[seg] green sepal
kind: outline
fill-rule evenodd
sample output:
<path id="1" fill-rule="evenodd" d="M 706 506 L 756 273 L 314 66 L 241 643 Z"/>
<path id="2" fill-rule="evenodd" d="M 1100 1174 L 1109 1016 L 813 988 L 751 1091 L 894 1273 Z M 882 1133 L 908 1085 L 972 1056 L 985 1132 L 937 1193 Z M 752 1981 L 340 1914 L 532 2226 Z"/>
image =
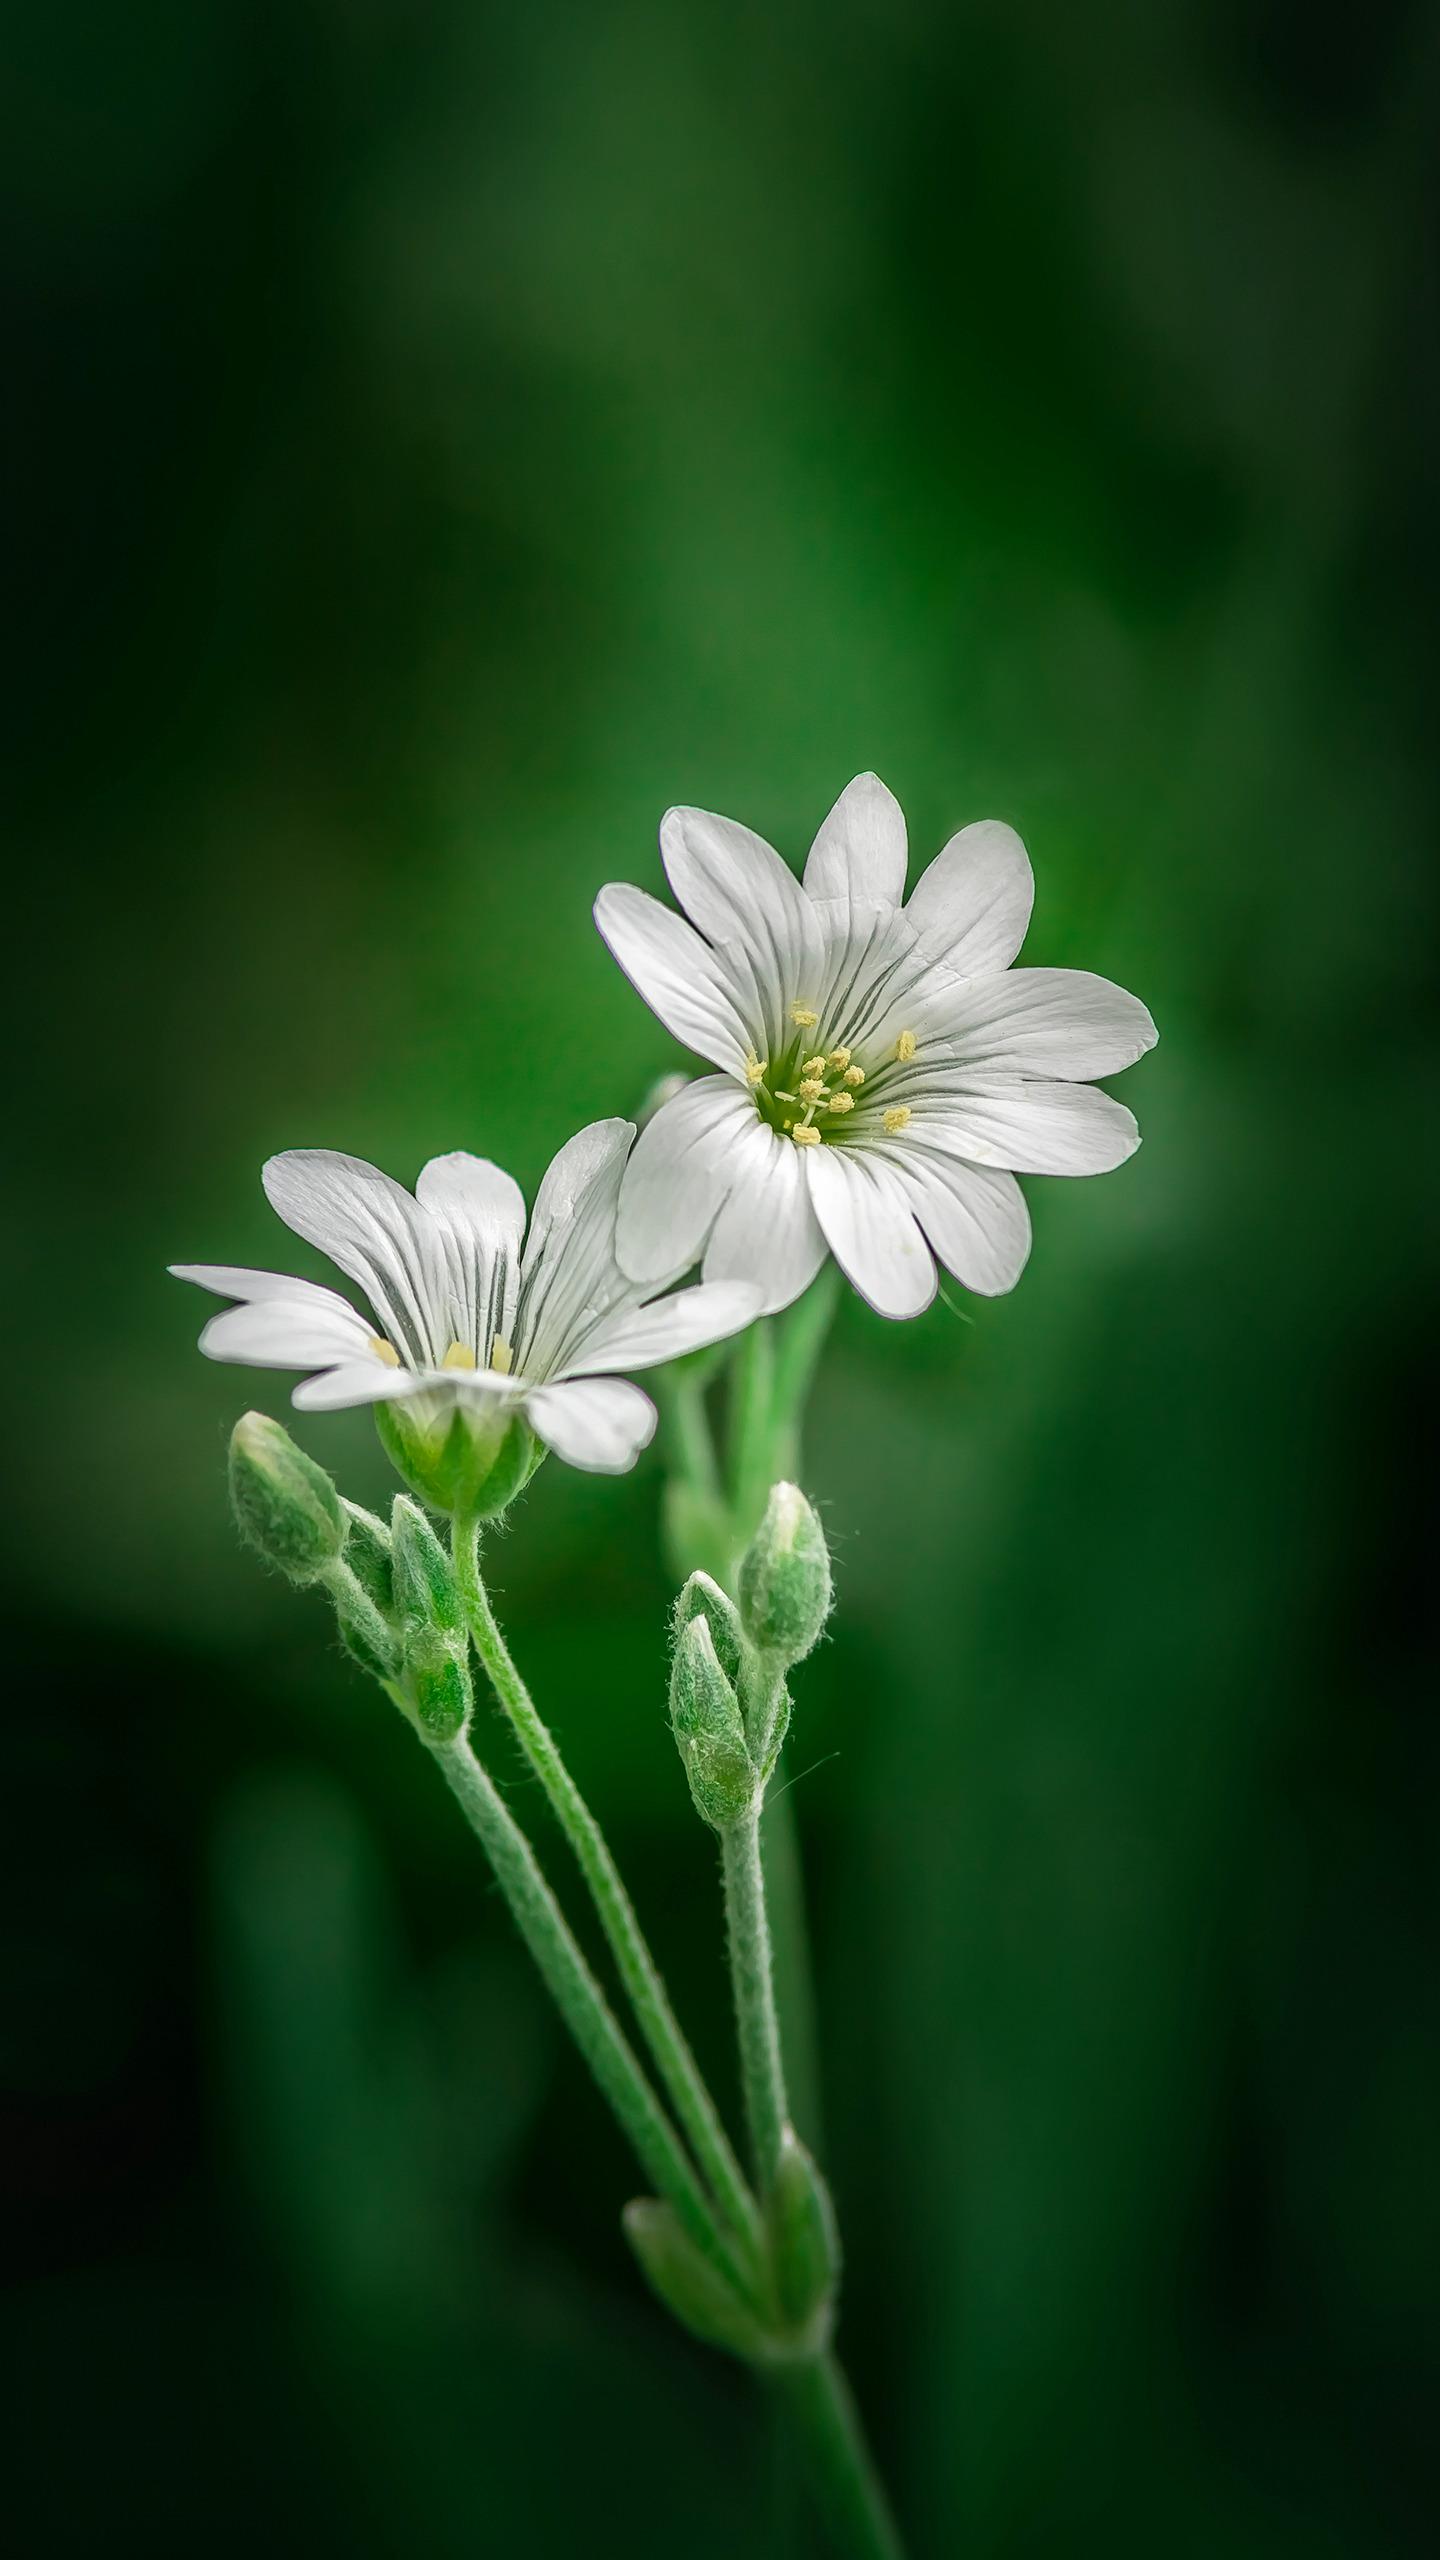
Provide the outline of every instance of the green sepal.
<path id="1" fill-rule="evenodd" d="M 792 2330 L 812 2332 L 819 2323 L 828 2332 L 841 2266 L 841 2247 L 837 2220 L 827 2184 L 808 2151 L 788 2124 L 783 2131 L 778 2162 L 766 2205 L 772 2271 L 777 2299 L 786 2323 Z"/>
<path id="2" fill-rule="evenodd" d="M 412 1706 L 414 1718 L 424 1738 L 431 1743 L 449 1743 L 463 1731 L 472 1709 L 472 1690 L 465 1648 L 438 1628 L 427 1627 L 418 1631 L 404 1648 L 403 1687 Z"/>
<path id="3" fill-rule="evenodd" d="M 404 1495 L 394 1497 L 391 1522 L 391 1552 L 395 1607 L 408 1633 L 430 1624 L 454 1635 L 462 1626 L 461 1606 L 451 1558 L 424 1513 Z"/>
<path id="4" fill-rule="evenodd" d="M 738 1702 L 718 1658 L 709 1618 L 699 1609 L 678 1634 L 672 1661 L 669 1708 L 672 1728 L 695 1806 L 706 1822 L 721 1830 L 745 1815 L 753 1801 L 756 1782 Z"/>
<path id="5" fill-rule="evenodd" d="M 745 1672 L 746 1645 L 738 1612 L 729 1596 L 707 1572 L 697 1569 L 689 1575 L 674 1604 L 673 1621 L 677 1638 L 698 1614 L 708 1623 L 718 1663 L 731 1688 L 738 1693 Z"/>
<path id="6" fill-rule="evenodd" d="M 428 1396 L 408 1401 L 381 1402 L 374 1407 L 378 1433 L 392 1463 L 421 1503 L 447 1516 L 462 1513 L 485 1521 L 501 1514 L 532 1476 L 545 1453 L 519 1412 L 494 1400 L 494 1408 L 462 1399 L 444 1400 L 437 1414 Z"/>
<path id="7" fill-rule="evenodd" d="M 400 1661 L 400 1649 L 397 1641 L 382 1654 L 370 1633 L 345 1609 L 343 1597 L 331 1593 L 336 1599 L 337 1629 L 343 1644 L 353 1660 L 369 1675 L 387 1685 L 394 1679 Z"/>
<path id="8" fill-rule="evenodd" d="M 625 2206 L 621 2224 L 641 2269 L 657 2298 L 679 2323 L 701 2341 L 752 2362 L 768 2360 L 774 2349 L 763 2323 L 692 2241 L 667 2203 L 644 2197 Z"/>
<path id="9" fill-rule="evenodd" d="M 798 1487 L 782 1482 L 772 1488 L 764 1516 L 742 1561 L 739 1574 L 740 1613 L 746 1635 L 755 1647 L 778 1656 L 788 1667 L 806 1657 L 818 1640 L 831 1606 L 832 1582 L 828 1549 L 818 1515 Z"/>
<path id="10" fill-rule="evenodd" d="M 231 1508 L 242 1538 L 293 1582 L 304 1587 L 322 1578 L 342 1555 L 346 1544 L 347 1522 L 336 1487 L 326 1471 L 301 1450 L 280 1424 L 253 1410 L 237 1421 L 231 1436 L 228 1467 Z"/>
<path id="11" fill-rule="evenodd" d="M 385 1522 L 366 1509 L 342 1496 L 341 1503 L 347 1526 L 345 1559 L 369 1599 L 387 1617 L 394 1611 L 395 1599 L 390 1531 Z"/>

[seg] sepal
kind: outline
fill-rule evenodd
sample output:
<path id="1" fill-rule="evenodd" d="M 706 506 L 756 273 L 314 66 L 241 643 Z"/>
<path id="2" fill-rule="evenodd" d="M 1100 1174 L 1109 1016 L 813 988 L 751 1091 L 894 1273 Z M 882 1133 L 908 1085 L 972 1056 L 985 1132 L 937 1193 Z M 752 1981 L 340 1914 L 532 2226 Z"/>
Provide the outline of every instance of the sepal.
<path id="1" fill-rule="evenodd" d="M 819 1518 L 799 1487 L 781 1482 L 772 1488 L 764 1517 L 742 1561 L 739 1576 L 740 1613 L 746 1636 L 757 1649 L 776 1655 L 787 1667 L 805 1658 L 819 1639 L 831 1606 L 832 1582 L 828 1550 Z"/>
<path id="2" fill-rule="evenodd" d="M 447 1516 L 460 1512 L 484 1521 L 500 1515 L 534 1474 L 545 1453 L 520 1412 L 495 1399 L 492 1405 L 444 1399 L 436 1413 L 425 1396 L 412 1399 L 379 1403 L 374 1407 L 380 1440 L 397 1471 L 421 1503 Z"/>
<path id="3" fill-rule="evenodd" d="M 789 2329 L 813 2333 L 818 2324 L 828 2333 L 842 2263 L 838 2225 L 828 2186 L 809 2152 L 788 2124 L 783 2130 L 779 2159 L 766 2206 L 773 2277 L 779 2306 Z"/>
<path id="4" fill-rule="evenodd" d="M 408 1634 L 429 1624 L 455 1635 L 462 1626 L 460 1601 L 451 1558 L 427 1518 L 414 1502 L 401 1495 L 393 1500 L 390 1538 L 395 1607 Z"/>
<path id="5" fill-rule="evenodd" d="M 293 1582 L 304 1587 L 321 1579 L 337 1563 L 346 1545 L 347 1525 L 339 1494 L 330 1476 L 297 1445 L 280 1424 L 254 1410 L 241 1417 L 231 1435 L 228 1470 L 231 1507 L 242 1538 Z"/>
<path id="6" fill-rule="evenodd" d="M 625 2206 L 621 2221 L 627 2240 L 653 2292 L 675 2319 L 701 2341 L 749 2361 L 765 2361 L 772 2345 L 764 2324 L 688 2236 L 668 2203 L 644 2197 Z"/>
<path id="7" fill-rule="evenodd" d="M 756 1782 L 738 1701 L 719 1660 L 709 1618 L 699 1609 L 678 1634 L 672 1659 L 670 1694 L 670 1721 L 696 1809 L 711 1826 L 721 1830 L 742 1817 L 753 1803 Z"/>
<path id="8" fill-rule="evenodd" d="M 405 1646 L 403 1661 L 404 1690 L 412 1704 L 414 1719 L 425 1740 L 433 1744 L 451 1743 L 463 1730 L 471 1713 L 472 1693 L 467 1656 L 463 1645 L 437 1627 L 429 1626 L 416 1631 Z"/>

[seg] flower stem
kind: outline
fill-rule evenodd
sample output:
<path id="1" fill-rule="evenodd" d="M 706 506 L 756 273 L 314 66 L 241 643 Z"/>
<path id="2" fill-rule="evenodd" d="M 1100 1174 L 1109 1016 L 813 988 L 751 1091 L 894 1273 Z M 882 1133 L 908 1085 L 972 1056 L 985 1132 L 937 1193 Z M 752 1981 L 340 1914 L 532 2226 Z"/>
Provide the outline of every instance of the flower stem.
<path id="1" fill-rule="evenodd" d="M 548 1797 L 583 1874 L 646 2044 L 696 2159 L 724 2215 L 752 2259 L 758 2257 L 762 2235 L 758 2209 L 712 2099 L 672 2009 L 666 1989 L 604 1835 L 569 1772 L 554 1739 L 537 1710 L 498 1625 L 480 1569 L 477 1524 L 457 1517 L 454 1526 L 454 1557 L 458 1586 L 470 1633 L 492 1687 Z"/>
<path id="2" fill-rule="evenodd" d="M 788 2108 L 774 1991 L 771 1941 L 767 1916 L 757 1805 L 721 1834 L 729 1949 L 743 2092 L 754 2163 L 763 2193 L 769 2190 L 777 2167 Z"/>
<path id="3" fill-rule="evenodd" d="M 733 2274 L 710 2208 L 689 2161 L 548 1886 L 528 1840 L 463 1736 L 448 1743 L 428 1746 L 487 1855 L 523 1939 L 600 2088 L 615 2113 L 649 2179 L 706 2254 Z"/>
<path id="4" fill-rule="evenodd" d="M 816 2486 L 838 2544 L 856 2560 L 904 2560 L 900 2538 L 865 2439 L 862 2425 L 843 2371 L 832 2353 L 828 2352 L 778 2371 L 777 2386 L 803 2433 Z"/>

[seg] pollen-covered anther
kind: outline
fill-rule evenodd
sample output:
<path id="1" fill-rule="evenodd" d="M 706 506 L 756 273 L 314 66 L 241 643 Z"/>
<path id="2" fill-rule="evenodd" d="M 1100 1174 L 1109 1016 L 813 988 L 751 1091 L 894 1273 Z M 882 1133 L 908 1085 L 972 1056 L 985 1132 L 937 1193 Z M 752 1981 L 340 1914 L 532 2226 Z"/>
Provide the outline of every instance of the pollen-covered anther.
<path id="1" fill-rule="evenodd" d="M 827 1090 L 822 1078 L 810 1076 L 800 1082 L 799 1090 L 800 1098 L 808 1104 L 815 1104 L 825 1099 Z"/>
<path id="2" fill-rule="evenodd" d="M 831 1096 L 828 1105 L 829 1110 L 832 1114 L 845 1115 L 855 1108 L 853 1095 L 847 1092 L 841 1091 Z"/>
<path id="3" fill-rule="evenodd" d="M 849 1048 L 842 1046 L 829 1053 L 828 1064 L 836 1073 L 841 1073 L 849 1067 L 852 1053 Z"/>
<path id="4" fill-rule="evenodd" d="M 905 1030 L 900 1033 L 896 1042 L 895 1056 L 900 1063 L 907 1063 L 914 1059 L 917 1051 L 917 1039 L 913 1031 Z"/>
<path id="5" fill-rule="evenodd" d="M 386 1365 L 398 1368 L 401 1364 L 398 1353 L 388 1341 L 377 1335 L 371 1335 L 367 1346 L 370 1351 Z"/>
<path id="6" fill-rule="evenodd" d="M 499 1375 L 509 1375 L 513 1367 L 513 1348 L 498 1332 L 491 1343 L 489 1363 L 490 1369 Z"/>
<path id="7" fill-rule="evenodd" d="M 912 1112 L 909 1106 L 901 1105 L 887 1108 L 883 1114 L 883 1124 L 886 1131 L 891 1134 L 896 1134 L 908 1126 L 912 1118 Z"/>
<path id="8" fill-rule="evenodd" d="M 865 1071 L 857 1065 L 852 1064 L 845 1069 L 843 1080 L 846 1086 L 855 1089 L 865 1082 Z"/>
<path id="9" fill-rule="evenodd" d="M 767 1071 L 769 1060 L 759 1058 L 752 1048 L 747 1054 L 744 1069 L 746 1081 L 753 1088 L 761 1083 Z"/>
<path id="10" fill-rule="evenodd" d="M 447 1369 L 473 1371 L 478 1365 L 475 1350 L 457 1339 L 452 1339 L 444 1355 L 441 1365 Z"/>
<path id="11" fill-rule="evenodd" d="M 793 1128 L 791 1132 L 793 1143 L 804 1148 L 821 1144 L 821 1132 L 813 1126 L 803 1124 Z"/>
<path id="12" fill-rule="evenodd" d="M 823 1053 L 818 1053 L 803 1063 L 802 1074 L 807 1077 L 822 1076 L 827 1062 Z"/>
<path id="13" fill-rule="evenodd" d="M 792 1003 L 789 1008 L 789 1015 L 792 1022 L 801 1029 L 812 1028 L 817 1024 L 819 1017 L 814 1009 L 800 1003 Z"/>

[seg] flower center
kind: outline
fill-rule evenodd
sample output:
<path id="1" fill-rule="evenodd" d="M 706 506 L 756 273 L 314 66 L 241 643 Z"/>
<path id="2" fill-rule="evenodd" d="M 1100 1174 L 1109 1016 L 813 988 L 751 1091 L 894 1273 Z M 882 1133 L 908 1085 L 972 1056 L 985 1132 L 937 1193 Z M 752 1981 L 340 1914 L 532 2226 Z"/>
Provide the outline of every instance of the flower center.
<path id="1" fill-rule="evenodd" d="M 872 1128 L 878 1116 L 889 1134 L 895 1134 L 911 1121 L 909 1106 L 883 1100 L 895 1069 L 911 1064 L 917 1054 L 917 1036 L 907 1029 L 867 1067 L 844 1042 L 829 1045 L 819 1033 L 820 1016 L 815 1009 L 799 1002 L 789 1008 L 793 1034 L 777 1057 L 762 1060 L 752 1049 L 746 1060 L 745 1075 L 761 1118 L 800 1148 L 843 1141 L 868 1119 Z"/>

